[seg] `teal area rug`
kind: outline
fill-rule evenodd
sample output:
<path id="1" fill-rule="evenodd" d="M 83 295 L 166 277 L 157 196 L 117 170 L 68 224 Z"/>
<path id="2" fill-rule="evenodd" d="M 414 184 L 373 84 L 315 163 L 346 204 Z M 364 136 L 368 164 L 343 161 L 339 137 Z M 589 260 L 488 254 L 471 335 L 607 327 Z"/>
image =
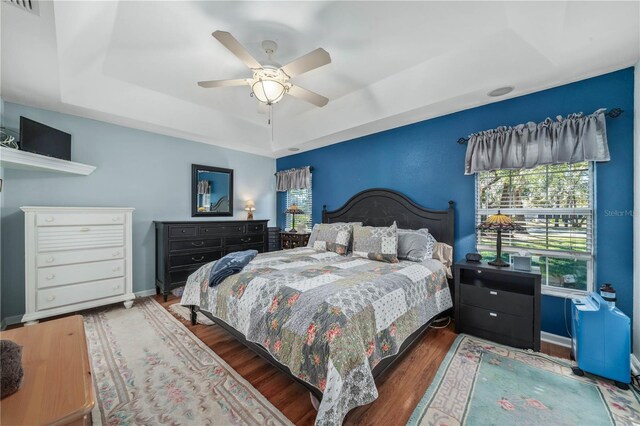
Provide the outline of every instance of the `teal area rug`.
<path id="1" fill-rule="evenodd" d="M 624 391 L 619 389 L 610 381 L 592 376 L 578 377 L 572 374 L 570 362 L 537 353 L 515 349 L 465 335 L 460 335 L 453 344 L 438 371 L 432 383 L 409 420 L 409 425 L 539 425 L 640 425 L 640 396 L 633 390 Z"/>

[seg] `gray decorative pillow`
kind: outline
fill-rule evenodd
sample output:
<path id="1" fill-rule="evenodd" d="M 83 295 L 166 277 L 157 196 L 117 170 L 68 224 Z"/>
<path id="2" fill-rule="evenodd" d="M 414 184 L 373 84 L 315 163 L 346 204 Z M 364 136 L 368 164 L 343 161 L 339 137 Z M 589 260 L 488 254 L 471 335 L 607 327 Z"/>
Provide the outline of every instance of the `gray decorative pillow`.
<path id="1" fill-rule="evenodd" d="M 416 230 L 412 230 L 398 229 L 398 258 L 416 262 L 420 262 L 430 258 L 432 258 L 434 246 L 437 241 L 435 239 L 426 228 Z"/>
<path id="2" fill-rule="evenodd" d="M 351 224 L 318 224 L 314 226 L 315 238 L 311 247 L 316 250 L 331 251 L 341 255 L 347 255 L 349 244 L 351 240 L 352 230 L 353 228 Z M 310 245 L 311 243 L 311 236 L 310 238 Z"/>
<path id="3" fill-rule="evenodd" d="M 356 225 L 362 225 L 362 222 L 335 222 L 337 223 L 325 224 L 314 224 L 312 232 L 308 241 L 307 247 L 313 248 L 321 225 L 323 228 L 328 226 L 337 228 L 339 230 L 346 230 L 351 228 Z"/>
<path id="4" fill-rule="evenodd" d="M 397 263 L 398 236 L 396 222 L 391 227 L 376 227 L 354 226 L 353 231 L 353 256 L 391 263 Z"/>

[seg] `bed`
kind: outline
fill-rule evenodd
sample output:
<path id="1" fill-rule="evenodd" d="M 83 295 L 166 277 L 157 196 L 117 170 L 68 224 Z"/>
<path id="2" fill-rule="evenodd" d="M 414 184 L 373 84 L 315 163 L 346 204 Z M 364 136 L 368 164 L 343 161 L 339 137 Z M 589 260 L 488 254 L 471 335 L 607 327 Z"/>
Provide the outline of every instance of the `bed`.
<path id="1" fill-rule="evenodd" d="M 341 424 L 345 416 L 352 408 L 370 403 L 378 397 L 374 380 L 386 371 L 428 328 L 432 321 L 452 307 L 451 280 L 447 280 L 445 269 L 441 263 L 433 259 L 417 262 L 386 263 L 318 251 L 308 247 L 290 250 L 260 254 L 240 273 L 226 279 L 218 286 L 211 288 L 207 286 L 208 268 L 204 266 L 189 278 L 181 303 L 191 307 L 193 323 L 198 310 L 279 369 L 307 388 L 319 404 L 316 424 Z M 323 206 L 322 223 L 361 222 L 366 226 L 390 226 L 395 220 L 399 228 L 410 229 L 427 228 L 437 240 L 454 246 L 454 217 L 453 202 L 444 210 L 432 210 L 418 206 L 402 194 L 387 189 L 371 189 L 356 194 L 339 209 L 330 212 Z"/>

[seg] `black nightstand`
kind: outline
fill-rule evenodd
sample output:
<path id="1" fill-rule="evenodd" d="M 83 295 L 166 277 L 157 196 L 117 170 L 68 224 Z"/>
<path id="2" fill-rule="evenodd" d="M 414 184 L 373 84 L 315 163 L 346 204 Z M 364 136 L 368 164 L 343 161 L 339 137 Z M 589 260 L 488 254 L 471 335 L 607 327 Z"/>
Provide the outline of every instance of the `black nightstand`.
<path id="1" fill-rule="evenodd" d="M 500 268 L 483 263 L 465 262 L 455 263 L 455 318 L 456 332 L 470 334 L 514 347 L 540 350 L 540 318 L 541 276 L 538 268 L 532 268 L 531 272 L 515 270 L 511 267 Z"/>
<path id="2" fill-rule="evenodd" d="M 282 249 L 291 249 L 301 247 L 305 247 L 309 240 L 311 233 L 284 232 L 283 232 L 280 232 L 280 240 Z"/>

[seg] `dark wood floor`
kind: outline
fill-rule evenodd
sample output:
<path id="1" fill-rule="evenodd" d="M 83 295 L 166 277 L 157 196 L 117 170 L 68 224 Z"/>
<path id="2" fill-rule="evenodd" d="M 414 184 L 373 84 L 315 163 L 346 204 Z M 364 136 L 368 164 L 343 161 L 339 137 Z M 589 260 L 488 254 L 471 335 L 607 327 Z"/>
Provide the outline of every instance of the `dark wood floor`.
<path id="1" fill-rule="evenodd" d="M 377 383 L 379 395 L 378 399 L 369 405 L 352 410 L 345 419 L 345 425 L 383 425 L 405 424 L 436 374 L 439 366 L 457 336 L 451 325 L 444 329 L 430 329 L 422 337 L 394 367 L 379 378 Z M 310 402 L 309 393 L 305 388 L 291 379 L 238 342 L 235 338 L 218 326 L 192 325 L 187 321 L 179 318 L 191 331 L 248 381 L 276 407 L 297 425 L 313 425 L 316 413 Z M 541 351 L 550 355 L 569 358 L 569 349 L 543 342 L 541 346 Z M 171 296 L 167 302 L 163 302 L 161 295 L 155 299 L 166 308 L 180 300 Z"/>

